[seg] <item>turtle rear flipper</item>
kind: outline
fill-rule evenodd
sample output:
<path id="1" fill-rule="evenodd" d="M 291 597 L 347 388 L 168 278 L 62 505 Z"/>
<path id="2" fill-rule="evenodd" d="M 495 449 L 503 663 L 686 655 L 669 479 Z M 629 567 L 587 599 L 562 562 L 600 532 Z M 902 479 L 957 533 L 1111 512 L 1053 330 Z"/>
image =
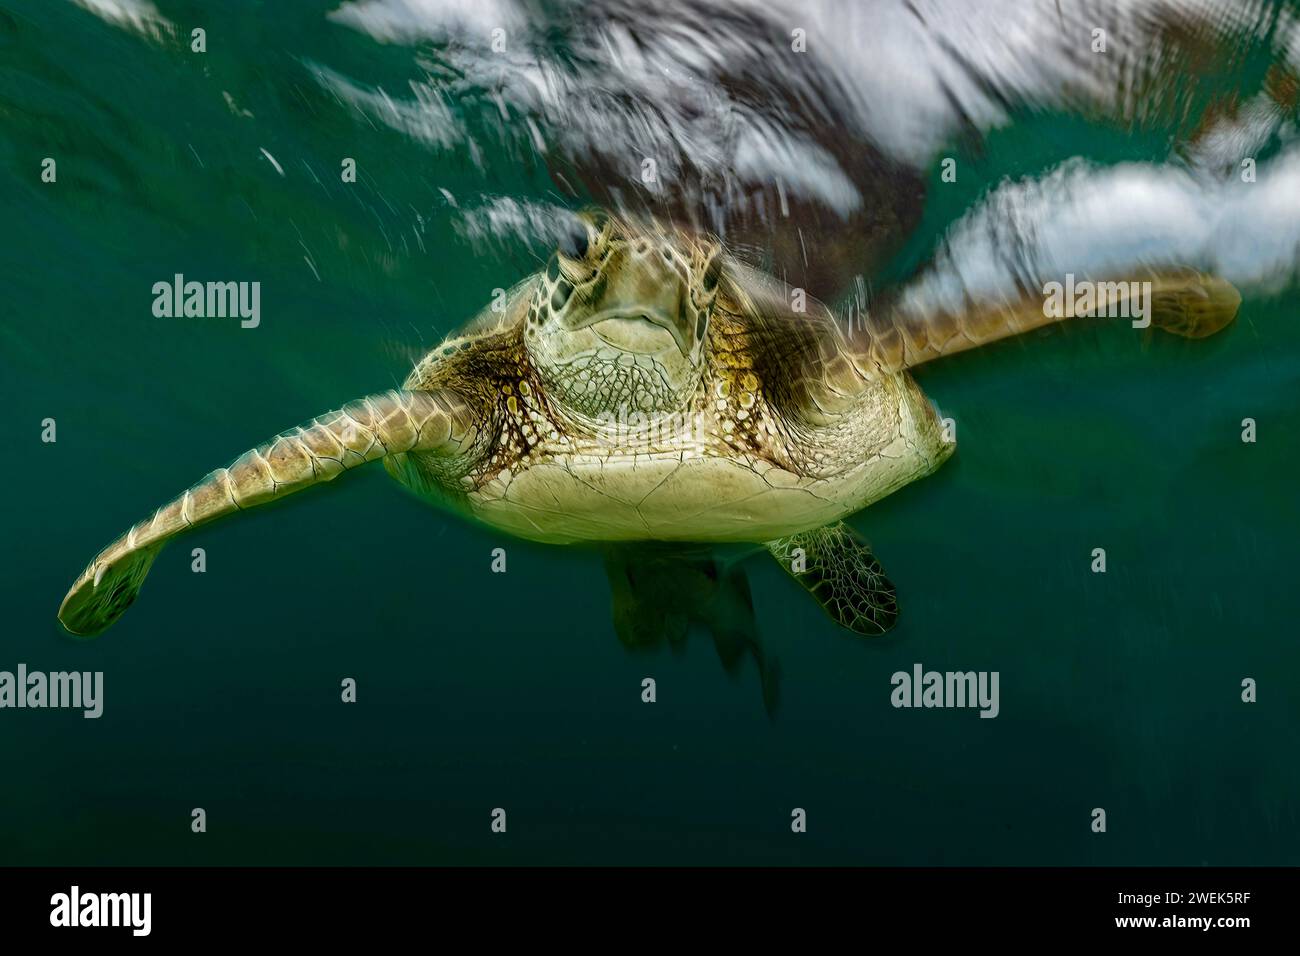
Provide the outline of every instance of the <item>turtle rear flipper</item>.
<path id="1" fill-rule="evenodd" d="M 365 398 L 280 435 L 241 456 L 227 468 L 217 469 L 103 550 L 85 569 L 64 597 L 58 619 L 69 632 L 86 638 L 108 628 L 134 601 L 155 557 L 170 539 L 197 526 L 328 480 L 355 466 L 402 452 L 456 450 L 471 427 L 472 416 L 462 397 L 448 390 L 433 391 L 393 391 Z"/>
<path id="2" fill-rule="evenodd" d="M 644 546 L 614 546 L 604 550 L 605 568 L 611 588 L 614 627 L 621 642 L 631 650 L 648 649 L 666 640 L 675 649 L 681 649 L 693 623 L 710 633 L 723 668 L 730 675 L 737 676 L 746 657 L 752 657 L 758 669 L 765 710 L 773 715 L 779 702 L 779 664 L 767 654 L 761 642 L 748 581 L 742 566 L 729 564 L 700 549 Z"/>
<path id="3" fill-rule="evenodd" d="M 895 625 L 899 612 L 895 588 L 863 538 L 846 523 L 836 523 L 769 542 L 766 546 L 786 572 L 807 589 L 832 619 L 849 630 L 867 636 L 880 636 Z"/>

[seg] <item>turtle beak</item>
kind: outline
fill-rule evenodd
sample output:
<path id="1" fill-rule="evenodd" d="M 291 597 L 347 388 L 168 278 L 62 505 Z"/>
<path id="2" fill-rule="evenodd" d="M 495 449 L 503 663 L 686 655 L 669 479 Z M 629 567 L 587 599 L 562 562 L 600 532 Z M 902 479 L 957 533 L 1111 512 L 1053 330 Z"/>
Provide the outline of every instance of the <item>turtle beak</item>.
<path id="1" fill-rule="evenodd" d="M 701 311 L 693 305 L 687 284 L 664 256 L 657 243 L 639 242 L 615 252 L 606 267 L 607 281 L 602 291 L 598 309 L 585 314 L 571 310 L 562 322 L 569 330 L 596 325 L 595 331 L 613 345 L 634 352 L 651 353 L 661 351 L 667 343 L 657 329 L 667 333 L 683 357 L 694 363 L 698 363 L 708 319 L 708 309 Z"/>
<path id="2" fill-rule="evenodd" d="M 623 351 L 645 354 L 661 353 L 670 339 L 683 357 L 693 362 L 698 360 L 701 344 L 694 336 L 696 325 L 682 309 L 673 314 L 657 309 L 629 309 L 616 308 L 602 310 L 575 324 L 574 328 L 590 327 L 603 341 Z"/>
<path id="3" fill-rule="evenodd" d="M 680 308 L 672 316 L 659 312 L 650 313 L 642 316 L 648 321 L 670 333 L 681 355 L 694 363 L 698 358 L 702 340 L 695 336 L 696 325 L 687 308 Z"/>

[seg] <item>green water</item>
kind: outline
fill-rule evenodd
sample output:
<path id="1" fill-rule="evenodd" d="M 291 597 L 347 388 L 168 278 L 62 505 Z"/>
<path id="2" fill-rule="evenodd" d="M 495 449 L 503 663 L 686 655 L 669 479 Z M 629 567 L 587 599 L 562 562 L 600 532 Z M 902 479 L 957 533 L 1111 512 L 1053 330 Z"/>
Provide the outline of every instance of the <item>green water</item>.
<path id="1" fill-rule="evenodd" d="M 173 23 L 207 25 L 208 54 L 148 43 L 67 3 L 3 0 L 0 4 L 0 335 L 5 458 L 0 669 L 104 671 L 104 717 L 87 721 L 74 711 L 0 710 L 0 863 L 482 863 L 1299 864 L 1296 727 L 1300 725 L 1296 479 L 1300 334 L 1295 293 L 1245 300 L 1238 323 L 1213 341 L 1146 340 L 1121 324 L 1054 329 L 933 365 L 917 376 L 938 407 L 958 422 L 959 451 L 942 470 L 855 517 L 899 589 L 903 618 L 889 637 L 865 642 L 840 631 L 767 559 L 747 565 L 763 645 L 781 662 L 782 706 L 768 717 L 752 662 L 729 678 L 703 633 L 679 651 L 627 652 L 615 636 L 600 555 L 518 542 L 427 508 L 372 466 L 271 509 L 204 529 L 162 553 L 137 605 L 101 640 L 77 642 L 54 619 L 63 592 L 99 548 L 197 478 L 269 435 L 354 397 L 400 383 L 413 358 L 534 267 L 528 255 L 488 259 L 459 239 L 439 190 L 553 196 L 545 170 L 501 163 L 487 187 L 476 169 L 341 110 L 309 76 L 308 59 L 401 82 L 411 56 L 324 20 L 329 5 L 162 4 Z M 1073 142 L 1101 161 L 1165 158 L 1161 142 L 1125 140 L 1106 155 L 1077 119 L 1043 115 L 1002 131 L 968 160 L 980 182 L 1037 171 L 1035 144 Z M 261 326 L 242 331 L 235 320 L 153 318 L 151 286 L 172 276 L 262 281 Z M 890 707 L 890 674 L 919 662 L 928 669 L 999 671 L 1001 715 Z M 978 195 L 930 190 L 936 198 L 904 256 L 928 246 Z M 359 183 L 339 182 L 343 156 L 358 159 Z M 791 808 L 808 810 L 808 833 L 790 833 Z M 58 183 L 39 181 L 43 157 L 57 157 Z M 508 833 L 489 832 L 492 808 L 508 810 Z M 207 573 L 190 573 L 190 547 L 206 549 Z M 342 678 L 357 679 L 358 703 L 339 702 Z M 208 833 L 190 833 L 191 808 L 207 810 Z M 1108 573 L 1089 573 L 1094 547 L 1107 549 Z M 509 551 L 508 574 L 489 571 L 495 547 Z M 1092 808 L 1107 809 L 1108 833 L 1090 832 Z M 1240 701 L 1244 677 L 1259 681 L 1258 703 Z M 1258 442 L 1240 441 L 1242 418 L 1258 420 Z M 645 676 L 657 679 L 658 703 L 640 701 Z M 41 442 L 43 419 L 57 420 L 57 443 Z"/>

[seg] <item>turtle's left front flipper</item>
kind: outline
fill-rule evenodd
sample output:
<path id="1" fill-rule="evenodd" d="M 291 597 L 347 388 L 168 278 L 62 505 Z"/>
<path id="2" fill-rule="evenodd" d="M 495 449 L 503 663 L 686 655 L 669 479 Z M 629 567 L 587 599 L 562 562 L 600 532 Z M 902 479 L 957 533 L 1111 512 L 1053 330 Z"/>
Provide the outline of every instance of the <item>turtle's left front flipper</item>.
<path id="1" fill-rule="evenodd" d="M 891 629 L 899 616 L 895 589 L 863 538 L 852 528 L 841 521 L 831 525 L 768 542 L 767 547 L 786 572 L 807 589 L 831 618 L 845 628 L 862 635 L 877 636 Z"/>
<path id="2" fill-rule="evenodd" d="M 1153 327 L 1185 338 L 1204 338 L 1225 328 L 1234 320 L 1242 299 L 1237 289 L 1224 278 L 1183 267 L 1141 269 L 1101 281 L 1055 281 L 1002 294 L 953 298 L 942 281 L 921 282 L 888 306 L 867 315 L 850 333 L 850 347 L 877 368 L 893 372 L 1070 319 L 1111 316 L 1139 328 Z"/>

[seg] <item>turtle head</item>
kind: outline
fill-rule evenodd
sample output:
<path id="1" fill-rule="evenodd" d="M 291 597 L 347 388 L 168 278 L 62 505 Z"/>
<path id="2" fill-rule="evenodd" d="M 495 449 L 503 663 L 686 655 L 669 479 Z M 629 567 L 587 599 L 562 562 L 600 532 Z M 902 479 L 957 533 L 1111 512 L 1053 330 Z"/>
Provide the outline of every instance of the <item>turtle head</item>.
<path id="1" fill-rule="evenodd" d="M 657 227 L 635 228 L 599 210 L 576 216 L 538 281 L 525 322 L 525 340 L 532 361 L 554 399 L 577 411 L 594 416 L 623 407 L 630 411 L 665 412 L 681 408 L 690 398 L 703 372 L 705 342 L 723 267 L 723 256 L 717 243 Z"/>

